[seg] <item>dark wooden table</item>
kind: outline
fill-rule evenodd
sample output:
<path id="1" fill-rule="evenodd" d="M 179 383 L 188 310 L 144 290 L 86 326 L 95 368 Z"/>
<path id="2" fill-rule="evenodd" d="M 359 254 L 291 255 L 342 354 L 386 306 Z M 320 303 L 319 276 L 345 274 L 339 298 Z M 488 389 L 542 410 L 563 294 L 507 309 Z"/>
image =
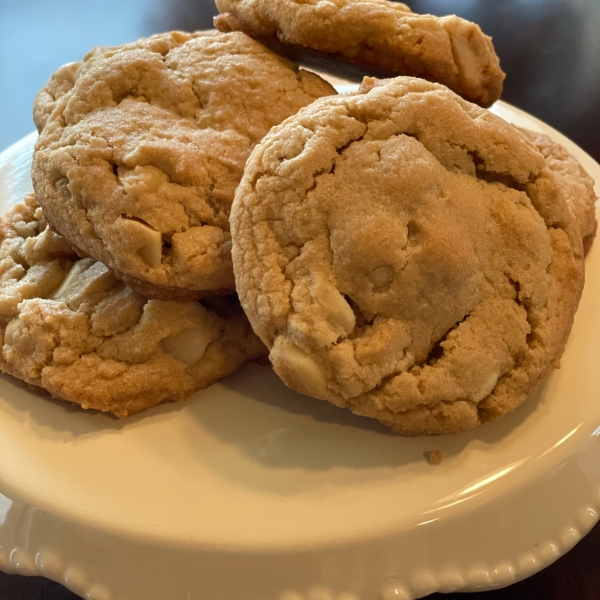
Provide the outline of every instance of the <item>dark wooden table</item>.
<path id="1" fill-rule="evenodd" d="M 503 98 L 559 129 L 600 161 L 600 0 L 406 0 L 414 11 L 441 14 L 455 13 L 479 23 L 484 31 L 492 36 L 507 77 Z M 101 2 L 79 2 L 75 0 L 0 0 L 0 148 L 6 147 L 32 130 L 31 107 L 33 96 L 59 64 L 81 58 L 92 45 L 114 45 L 157 32 L 173 29 L 191 30 L 211 27 L 214 10 L 212 0 L 105 0 Z M 477 594 L 434 595 L 430 598 L 452 600 L 600 600 L 600 526 L 597 526 L 575 549 L 546 570 L 527 580 L 503 590 Z M 0 600 L 76 600 L 75 596 L 59 585 L 40 578 L 0 575 Z"/>

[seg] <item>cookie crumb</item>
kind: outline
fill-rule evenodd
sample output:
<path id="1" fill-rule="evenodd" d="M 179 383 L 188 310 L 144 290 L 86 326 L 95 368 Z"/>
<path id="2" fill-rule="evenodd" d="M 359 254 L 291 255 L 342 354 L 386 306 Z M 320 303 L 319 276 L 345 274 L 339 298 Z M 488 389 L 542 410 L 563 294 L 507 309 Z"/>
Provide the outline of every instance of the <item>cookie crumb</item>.
<path id="1" fill-rule="evenodd" d="M 436 466 L 442 463 L 446 455 L 440 450 L 432 450 L 424 453 L 426 458 L 430 465 Z"/>

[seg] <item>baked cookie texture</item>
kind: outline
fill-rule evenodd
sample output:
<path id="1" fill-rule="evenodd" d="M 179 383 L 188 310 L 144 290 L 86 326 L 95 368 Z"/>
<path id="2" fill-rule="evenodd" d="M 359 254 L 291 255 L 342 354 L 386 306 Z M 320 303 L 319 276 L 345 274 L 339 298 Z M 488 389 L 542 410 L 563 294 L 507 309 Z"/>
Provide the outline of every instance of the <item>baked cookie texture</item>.
<path id="1" fill-rule="evenodd" d="M 597 198 L 594 189 L 594 182 L 576 159 L 561 145 L 542 133 L 536 132 L 522 128 L 521 133 L 535 145 L 545 158 L 547 165 L 554 174 L 560 186 L 565 197 L 575 224 L 579 230 L 581 235 L 585 254 L 590 250 L 596 235 L 597 227 L 597 221 L 595 215 L 595 205 Z"/>
<path id="2" fill-rule="evenodd" d="M 77 78 L 86 71 L 92 59 L 106 52 L 113 51 L 117 47 L 97 46 L 87 53 L 83 61 L 79 61 L 65 64 L 58 68 L 52 75 L 41 90 L 36 94 L 33 104 L 33 119 L 39 134 L 43 128 L 58 100 L 64 95 L 72 89 Z"/>
<path id="3" fill-rule="evenodd" d="M 275 371 L 289 387 L 381 421 L 399 433 L 413 435 L 457 432 L 500 417 L 520 405 L 560 361 L 583 287 L 584 272 L 582 238 L 571 218 L 562 187 L 541 153 L 512 126 L 496 116 L 465 101 L 442 86 L 411 78 L 398 78 L 384 82 L 366 78 L 358 92 L 317 101 L 272 130 L 253 151 L 237 191 L 231 215 L 234 270 L 242 305 L 256 333 L 267 344 Z"/>
<path id="4" fill-rule="evenodd" d="M 165 402 L 180 400 L 237 370 L 245 361 L 265 355 L 266 349 L 254 334 L 235 297 L 214 299 L 208 303 L 147 300 L 118 280 L 104 265 L 89 258 L 79 259 L 61 236 L 49 229 L 35 197 L 33 193 L 0 221 L 0 338 L 2 345 L 0 369 L 33 386 L 43 388 L 57 398 L 124 417 Z"/>
<path id="5" fill-rule="evenodd" d="M 33 119 L 39 134 L 45 125 L 58 99 L 72 89 L 77 72 L 83 62 L 73 62 L 61 66 L 53 74 L 46 84 L 37 94 L 34 99 L 33 106 Z"/>
<path id="6" fill-rule="evenodd" d="M 162 34 L 119 47 L 99 49 L 77 68 L 71 67 L 46 86 L 56 90 L 44 101 L 38 99 L 39 125 L 44 125 L 34 151 L 32 175 L 35 192 L 49 222 L 76 250 L 106 264 L 126 283 L 146 296 L 161 299 L 190 300 L 217 294 L 231 293 L 235 288 L 230 255 L 231 243 L 228 218 L 234 193 L 250 151 L 269 129 L 317 98 L 336 91 L 321 78 L 280 57 L 242 33 L 225 34 L 213 31 L 188 34 L 175 32 Z M 73 87 L 61 96 L 59 92 L 73 79 Z M 51 97 L 57 98 L 44 124 Z"/>
<path id="7" fill-rule="evenodd" d="M 405 75 L 419 77 L 444 84 L 460 95 L 482 106 L 489 106 L 501 96 L 504 76 L 490 37 L 484 35 L 478 25 L 455 16 L 438 17 L 413 13 L 405 4 L 381 0 L 215 0 L 221 14 L 215 18 L 215 26 L 222 31 L 243 31 L 265 43 L 277 51 L 316 68 L 349 78 L 367 74 L 382 77 Z"/>

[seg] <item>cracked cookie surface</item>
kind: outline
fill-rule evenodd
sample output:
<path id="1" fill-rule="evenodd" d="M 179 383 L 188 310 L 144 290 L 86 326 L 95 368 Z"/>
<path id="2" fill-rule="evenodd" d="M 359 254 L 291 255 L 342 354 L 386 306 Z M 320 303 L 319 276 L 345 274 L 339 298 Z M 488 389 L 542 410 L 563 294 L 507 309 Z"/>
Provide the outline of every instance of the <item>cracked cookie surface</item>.
<path id="1" fill-rule="evenodd" d="M 73 247 L 110 267 L 124 281 L 144 295 L 161 299 L 191 300 L 234 290 L 228 217 L 233 196 L 252 148 L 273 126 L 317 98 L 336 92 L 325 80 L 276 55 L 243 33 L 224 34 L 215 31 L 190 34 L 176 33 L 161 34 L 119 47 L 100 48 L 90 53 L 83 63 L 60 70 L 37 101 L 38 125 L 43 127 L 34 153 L 32 176 L 37 196 L 53 229 L 63 235 Z"/>
<path id="2" fill-rule="evenodd" d="M 74 62 L 63 65 L 53 73 L 51 77 L 41 90 L 36 94 L 33 104 L 33 119 L 39 134 L 42 131 L 57 101 L 66 93 L 72 89 L 76 75 L 82 64 L 81 62 Z"/>
<path id="3" fill-rule="evenodd" d="M 358 92 L 319 100 L 271 131 L 251 154 L 232 209 L 233 262 L 240 299 L 254 329 L 269 348 L 274 369 L 289 387 L 379 420 L 399 432 L 411 435 L 457 432 L 497 418 L 519 406 L 558 363 L 568 337 L 583 285 L 583 248 L 578 229 L 572 222 L 564 193 L 541 153 L 512 126 L 498 117 L 463 100 L 444 87 L 417 79 L 401 78 L 381 82 L 367 77 Z"/>
<path id="4" fill-rule="evenodd" d="M 104 53 L 116 50 L 119 47 L 113 46 L 96 46 L 89 52 L 85 56 L 83 60 L 62 65 L 54 72 L 41 90 L 36 94 L 33 104 L 33 119 L 39 134 L 44 127 L 59 99 L 72 89 L 76 81 L 87 69 L 92 63 L 92 59 Z"/>
<path id="5" fill-rule="evenodd" d="M 460 95 L 483 106 L 489 106 L 501 96 L 504 76 L 490 37 L 483 34 L 478 25 L 453 15 L 443 17 L 415 14 L 405 4 L 381 0 L 215 0 L 221 14 L 215 18 L 215 26 L 223 31 L 243 31 L 262 41 L 280 53 L 324 71 L 329 71 L 346 78 L 355 78 L 357 73 L 382 77 L 405 75 L 419 77 L 444 84 Z"/>
<path id="6" fill-rule="evenodd" d="M 0 369 L 33 386 L 43 388 L 57 398 L 124 417 L 162 403 L 180 400 L 237 370 L 245 361 L 264 355 L 266 349 L 253 332 L 236 299 L 231 297 L 195 302 L 147 300 L 122 283 L 102 264 L 90 258 L 78 258 L 63 238 L 48 228 L 35 196 L 31 194 L 0 221 L 0 339 L 2 343 Z"/>

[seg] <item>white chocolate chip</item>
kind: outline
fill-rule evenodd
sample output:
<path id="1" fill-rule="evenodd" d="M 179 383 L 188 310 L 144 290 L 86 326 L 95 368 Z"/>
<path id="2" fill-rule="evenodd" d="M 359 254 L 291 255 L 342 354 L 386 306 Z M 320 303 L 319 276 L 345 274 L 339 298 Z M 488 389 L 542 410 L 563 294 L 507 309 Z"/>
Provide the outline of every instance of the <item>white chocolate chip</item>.
<path id="1" fill-rule="evenodd" d="M 90 258 L 84 258 L 75 262 L 61 284 L 53 293 L 51 299 L 66 303 L 73 310 L 77 310 L 82 303 L 87 302 L 93 304 L 113 290 L 117 281 L 114 275 L 105 265 Z"/>
<path id="2" fill-rule="evenodd" d="M 121 105 L 119 106 L 128 106 L 137 104 L 142 103 L 147 103 L 146 99 L 142 97 L 126 96 L 128 97 L 123 98 L 119 104 Z"/>
<path id="3" fill-rule="evenodd" d="M 351 307 L 340 292 L 333 286 L 329 284 L 324 284 L 318 290 L 318 300 L 325 311 L 327 319 L 335 325 L 341 327 L 347 335 L 352 332 L 356 323 L 356 318 L 354 312 Z"/>
<path id="4" fill-rule="evenodd" d="M 171 182 L 168 175 L 159 168 L 152 165 L 137 165 L 134 169 L 130 169 L 123 167 L 119 167 L 118 174 L 119 181 L 127 192 L 135 194 L 148 193 L 155 193 L 162 184 Z"/>
<path id="5" fill-rule="evenodd" d="M 373 288 L 376 290 L 390 284 L 393 279 L 394 272 L 391 266 L 385 265 L 381 265 L 369 273 L 367 277 L 371 282 L 373 284 Z"/>
<path id="6" fill-rule="evenodd" d="M 134 219 L 130 219 L 121 216 L 118 220 L 118 226 L 124 228 L 129 241 L 132 245 L 137 253 L 147 265 L 153 268 L 160 267 L 162 260 L 162 236 L 160 232 L 154 229 L 149 225 Z"/>
<path id="7" fill-rule="evenodd" d="M 493 390 L 497 383 L 499 376 L 499 371 L 494 371 L 488 375 L 483 384 L 480 392 L 474 400 L 478 402 L 482 400 L 492 393 Z"/>
<path id="8" fill-rule="evenodd" d="M 88 269 L 94 264 L 93 259 L 85 258 L 75 262 L 57 290 L 52 294 L 51 299 L 56 300 L 63 300 L 69 296 L 71 289 L 75 283 L 76 280 Z"/>
<path id="9" fill-rule="evenodd" d="M 326 395 L 326 382 L 325 375 L 315 359 L 292 343 L 278 343 L 279 339 L 273 347 L 269 357 L 277 373 L 287 385 L 303 393 L 321 398 Z"/>
<path id="10" fill-rule="evenodd" d="M 145 262 L 150 266 L 154 268 L 160 266 L 162 258 L 162 237 L 160 232 L 152 232 L 152 239 L 139 248 L 138 253 Z"/>
<path id="11" fill-rule="evenodd" d="M 470 85 L 474 86 L 478 84 L 480 79 L 481 67 L 477 58 L 477 53 L 469 39 L 462 35 L 462 32 L 457 32 L 454 36 L 452 32 L 450 38 L 452 47 L 453 55 L 459 69 L 461 77 Z"/>
<path id="12" fill-rule="evenodd" d="M 195 364 L 204 356 L 208 344 L 212 341 L 213 337 L 209 328 L 203 327 L 196 327 L 183 330 L 177 335 L 165 338 L 161 342 L 161 346 L 165 352 L 175 359 L 185 364 L 189 367 Z"/>

